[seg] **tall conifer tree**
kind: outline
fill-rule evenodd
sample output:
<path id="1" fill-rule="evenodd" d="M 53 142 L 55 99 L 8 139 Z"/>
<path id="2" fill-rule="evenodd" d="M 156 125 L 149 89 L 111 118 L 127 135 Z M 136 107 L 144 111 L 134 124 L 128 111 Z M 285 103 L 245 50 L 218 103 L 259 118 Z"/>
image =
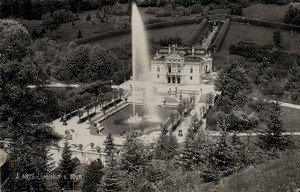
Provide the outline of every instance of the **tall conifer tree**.
<path id="1" fill-rule="evenodd" d="M 64 147 L 62 153 L 62 159 L 60 160 L 59 169 L 59 174 L 62 176 L 58 179 L 58 183 L 61 188 L 68 189 L 75 189 L 76 185 L 75 177 L 74 176 L 76 167 L 76 163 L 73 161 L 71 156 L 72 156 L 69 144 L 67 143 L 69 142 L 65 142 Z"/>
<path id="2" fill-rule="evenodd" d="M 99 159 L 95 159 L 97 160 L 92 161 L 87 167 L 84 174 L 84 179 L 82 188 L 83 192 L 96 192 L 99 190 L 101 182 L 101 180 L 104 174 L 104 170 L 103 169 L 104 167 L 101 160 Z"/>

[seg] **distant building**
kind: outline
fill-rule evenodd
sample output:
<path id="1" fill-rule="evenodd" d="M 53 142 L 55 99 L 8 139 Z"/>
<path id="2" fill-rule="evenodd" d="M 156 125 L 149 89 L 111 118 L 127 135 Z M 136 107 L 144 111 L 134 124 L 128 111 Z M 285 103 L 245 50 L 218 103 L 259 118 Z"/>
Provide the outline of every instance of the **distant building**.
<path id="1" fill-rule="evenodd" d="M 157 83 L 175 84 L 184 85 L 200 85 L 202 82 L 202 76 L 210 76 L 212 69 L 212 59 L 210 53 L 203 49 L 198 49 L 193 46 L 192 48 L 188 47 L 178 47 L 175 45 L 160 49 L 156 54 L 153 60 L 151 60 L 151 76 L 152 82 Z"/>

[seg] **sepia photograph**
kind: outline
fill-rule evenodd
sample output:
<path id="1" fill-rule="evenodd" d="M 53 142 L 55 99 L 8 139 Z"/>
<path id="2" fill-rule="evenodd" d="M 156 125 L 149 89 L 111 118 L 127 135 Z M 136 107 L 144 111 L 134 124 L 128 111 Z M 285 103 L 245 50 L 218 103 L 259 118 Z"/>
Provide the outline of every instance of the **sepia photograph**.
<path id="1" fill-rule="evenodd" d="M 0 192 L 300 192 L 300 0 L 0 0 Z"/>

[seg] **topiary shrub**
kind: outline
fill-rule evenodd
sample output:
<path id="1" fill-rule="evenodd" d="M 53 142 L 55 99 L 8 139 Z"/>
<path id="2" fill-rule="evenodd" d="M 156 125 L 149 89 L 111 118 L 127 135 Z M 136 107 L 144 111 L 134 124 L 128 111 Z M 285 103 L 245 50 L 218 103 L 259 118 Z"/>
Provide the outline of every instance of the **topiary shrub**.
<path id="1" fill-rule="evenodd" d="M 78 39 L 82 38 L 82 36 L 83 38 L 82 33 L 80 29 L 78 32 Z"/>
<path id="2" fill-rule="evenodd" d="M 91 15 L 89 13 L 86 19 L 86 21 L 90 21 L 91 19 Z"/>

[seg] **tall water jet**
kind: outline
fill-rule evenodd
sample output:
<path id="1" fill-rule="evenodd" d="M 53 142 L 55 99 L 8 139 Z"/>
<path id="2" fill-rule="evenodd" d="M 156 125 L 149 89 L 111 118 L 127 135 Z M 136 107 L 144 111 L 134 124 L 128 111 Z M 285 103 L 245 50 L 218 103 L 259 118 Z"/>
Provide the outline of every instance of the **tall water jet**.
<path id="1" fill-rule="evenodd" d="M 150 59 L 148 51 L 148 47 L 147 38 L 143 22 L 135 1 L 133 1 L 132 4 L 132 43 L 132 58 L 133 80 L 133 112 L 132 117 L 130 121 L 141 120 L 136 113 L 136 107 L 137 95 L 136 93 L 137 81 L 142 81 L 143 85 L 144 92 L 144 96 L 143 100 L 147 106 L 149 116 L 154 117 L 155 115 L 153 100 L 153 87 L 151 82 L 150 63 Z"/>

